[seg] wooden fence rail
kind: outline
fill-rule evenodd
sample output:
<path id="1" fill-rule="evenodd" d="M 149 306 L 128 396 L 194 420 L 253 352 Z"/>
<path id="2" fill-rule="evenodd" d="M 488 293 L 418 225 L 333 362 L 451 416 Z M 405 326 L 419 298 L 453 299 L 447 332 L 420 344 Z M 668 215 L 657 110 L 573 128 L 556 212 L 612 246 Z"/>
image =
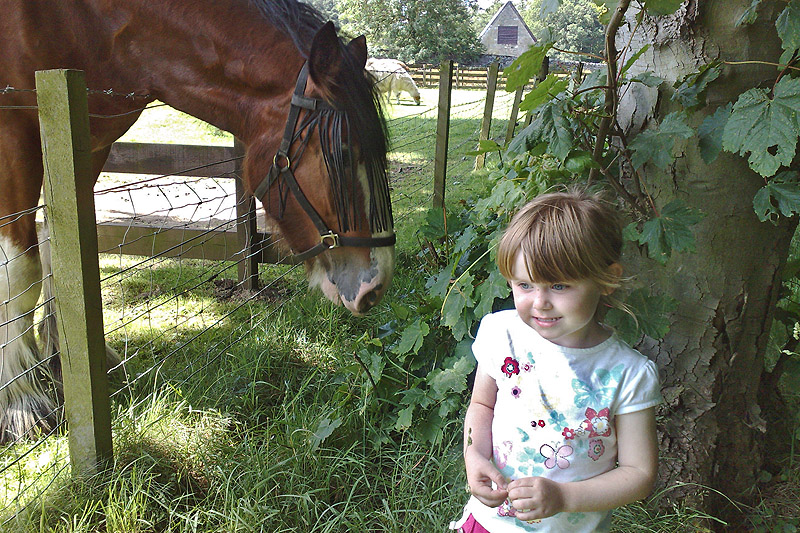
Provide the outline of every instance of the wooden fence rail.
<path id="1" fill-rule="evenodd" d="M 289 259 L 277 252 L 272 233 L 258 232 L 255 226 L 256 206 L 252 196 L 245 192 L 241 179 L 241 162 L 245 149 L 237 143 L 233 146 L 214 146 L 114 142 L 103 172 L 161 175 L 167 176 L 226 177 L 236 180 L 237 209 L 236 230 L 173 228 L 140 224 L 133 226 L 124 221 L 98 222 L 97 227 L 99 250 L 134 255 L 198 258 L 221 261 L 231 259 L 231 250 L 240 250 L 243 257 L 239 262 L 239 280 L 252 290 L 257 284 L 257 264 L 262 263 L 276 264 L 288 262 Z M 200 241 L 204 246 L 197 246 Z"/>
<path id="2" fill-rule="evenodd" d="M 489 77 L 492 66 L 484 67 L 468 67 L 453 63 L 452 70 L 452 89 L 477 89 L 486 90 Z M 424 87 L 426 88 L 437 87 L 440 77 L 440 65 L 436 65 L 421 63 L 407 65 L 409 69 L 409 73 L 414 80 L 418 87 Z M 506 77 L 502 75 L 502 70 L 497 79 L 497 87 L 500 89 L 505 89 Z"/>

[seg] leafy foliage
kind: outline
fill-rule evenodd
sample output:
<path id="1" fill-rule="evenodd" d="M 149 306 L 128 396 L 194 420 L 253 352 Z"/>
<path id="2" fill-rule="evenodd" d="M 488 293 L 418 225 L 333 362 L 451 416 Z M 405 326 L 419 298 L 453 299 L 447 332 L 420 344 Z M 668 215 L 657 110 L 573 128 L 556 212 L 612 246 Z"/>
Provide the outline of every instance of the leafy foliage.
<path id="1" fill-rule="evenodd" d="M 604 29 L 599 19 L 601 8 L 591 0 L 533 0 L 519 6 L 519 11 L 532 33 L 541 41 L 553 40 L 558 49 L 585 55 L 578 56 L 561 52 L 554 52 L 553 57 L 564 60 L 598 61 L 593 57 L 602 54 L 604 34 Z"/>
<path id="2" fill-rule="evenodd" d="M 468 63 L 478 57 L 483 48 L 471 24 L 472 8 L 461 0 L 371 0 L 367 2 L 360 0 L 338 0 L 339 17 L 343 27 L 348 33 L 366 35 L 372 55 L 391 57 L 410 62 L 420 61 L 439 62 L 446 58 Z"/>
<path id="3" fill-rule="evenodd" d="M 688 126 L 685 115 L 681 112 L 673 112 L 665 117 L 659 128 L 646 130 L 637 135 L 630 144 L 629 148 L 633 154 L 631 160 L 632 165 L 637 169 L 646 163 L 651 162 L 660 168 L 664 169 L 674 160 L 673 149 L 675 144 L 679 138 L 687 139 L 693 136 L 695 132 Z"/>
<path id="4" fill-rule="evenodd" d="M 779 174 L 756 193 L 753 204 L 755 212 L 762 222 L 769 220 L 776 224 L 780 216 L 790 217 L 800 213 L 800 184 L 797 179 L 797 173 L 786 171 Z"/>
<path id="5" fill-rule="evenodd" d="M 670 171 L 678 143 L 696 143 L 705 162 L 712 163 L 723 151 L 747 157 L 751 167 L 765 178 L 765 185 L 754 198 L 754 210 L 762 221 L 800 214 L 800 179 L 789 169 L 800 133 L 800 79 L 782 72 L 770 88 L 753 88 L 709 114 L 705 96 L 709 87 L 718 82 L 727 66 L 717 61 L 702 66 L 668 88 L 653 72 L 628 73 L 648 47 L 625 51 L 627 59 L 612 82 L 612 108 L 631 83 L 672 91 L 672 101 L 678 108 L 641 131 L 625 133 L 614 127 L 607 100 L 609 87 L 605 69 L 589 73 L 582 79 L 570 79 L 552 75 L 536 84 L 534 80 L 555 43 L 546 40 L 532 47 L 506 69 L 508 91 L 530 84 L 536 85 L 522 102 L 521 109 L 529 113 L 529 125 L 518 132 L 506 147 L 488 139 L 474 153 L 501 152 L 500 163 L 489 172 L 490 191 L 485 196 L 467 200 L 457 212 L 429 211 L 426 225 L 418 229 L 420 272 L 426 284 L 394 304 L 395 318 L 381 328 L 381 336 L 365 342 L 360 354 L 367 389 L 376 393 L 375 399 L 393 413 L 382 438 L 394 431 L 410 431 L 423 440 L 437 442 L 446 420 L 458 415 L 475 362 L 470 353 L 471 338 L 481 318 L 487 313 L 513 305 L 507 285 L 494 264 L 494 248 L 514 211 L 529 199 L 559 184 L 580 182 L 599 175 L 590 185 L 617 191 L 619 205 L 631 221 L 624 233 L 631 246 L 645 248 L 655 268 L 660 268 L 676 253 L 691 253 L 696 247 L 693 228 L 705 218 L 702 212 L 679 198 L 661 205 L 648 194 L 641 170 L 651 168 Z M 631 344 L 645 336 L 659 338 L 667 334 L 676 301 L 638 286 L 626 295 L 623 308 L 608 310 L 606 320 Z M 784 46 L 793 59 L 798 41 L 791 26 L 799 0 L 791 0 L 777 27 Z M 650 15 L 661 16 L 675 12 L 682 3 L 677 0 L 654 0 L 639 2 Z M 547 15 L 565 3 L 553 0 L 533 3 Z M 599 124 L 608 119 L 614 140 L 599 136 Z M 595 1 L 608 14 L 618 6 L 615 0 Z M 755 1 L 740 23 L 751 24 L 759 3 Z"/>
<path id="6" fill-rule="evenodd" d="M 689 207 L 682 200 L 673 200 L 663 208 L 659 215 L 643 223 L 641 232 L 637 231 L 633 225 L 628 227 L 626 234 L 636 239 L 640 244 L 647 245 L 650 257 L 663 264 L 667 261 L 673 251 L 694 251 L 694 238 L 691 232 L 691 227 L 699 222 L 703 217 L 702 213 Z"/>
<path id="7" fill-rule="evenodd" d="M 734 105 L 724 130 L 722 141 L 724 149 L 745 156 L 749 153 L 748 161 L 752 169 L 762 175 L 768 177 L 775 175 L 781 165 L 789 165 L 794 157 L 800 128 L 797 115 L 800 110 L 800 79 L 794 79 L 787 76 L 780 79 L 775 85 L 771 95 L 768 89 L 754 88 L 742 94 Z"/>

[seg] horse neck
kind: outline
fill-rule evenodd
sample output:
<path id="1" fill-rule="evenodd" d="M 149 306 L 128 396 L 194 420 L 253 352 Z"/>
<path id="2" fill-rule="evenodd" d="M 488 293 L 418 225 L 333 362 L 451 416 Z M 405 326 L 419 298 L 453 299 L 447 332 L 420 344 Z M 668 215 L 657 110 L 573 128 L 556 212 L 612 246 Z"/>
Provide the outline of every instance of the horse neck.
<path id="1" fill-rule="evenodd" d="M 146 86 L 141 89 L 165 103 L 232 133 L 245 142 L 262 131 L 264 122 L 284 121 L 296 76 L 304 59 L 288 37 L 265 20 L 261 13 L 246 0 L 196 0 L 192 2 L 177 0 L 115 0 L 116 8 L 127 14 L 124 27 L 115 33 L 113 49 L 119 51 L 115 57 L 121 70 L 130 69 L 132 64 Z"/>

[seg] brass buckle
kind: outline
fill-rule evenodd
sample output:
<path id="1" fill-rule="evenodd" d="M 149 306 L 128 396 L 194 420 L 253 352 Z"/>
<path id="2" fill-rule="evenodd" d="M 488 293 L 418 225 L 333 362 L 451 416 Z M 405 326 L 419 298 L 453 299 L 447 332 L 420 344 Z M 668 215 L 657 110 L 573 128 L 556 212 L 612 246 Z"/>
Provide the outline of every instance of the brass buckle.
<path id="1" fill-rule="evenodd" d="M 281 171 L 287 170 L 291 169 L 291 161 L 288 155 L 280 153 L 276 153 L 273 159 L 273 165 Z M 279 165 L 279 158 L 285 159 L 286 164 L 284 168 Z"/>
<path id="2" fill-rule="evenodd" d="M 329 248 L 327 249 L 332 249 L 340 246 L 339 235 L 331 231 L 330 230 L 327 234 L 320 235 L 321 243 L 325 245 Z"/>

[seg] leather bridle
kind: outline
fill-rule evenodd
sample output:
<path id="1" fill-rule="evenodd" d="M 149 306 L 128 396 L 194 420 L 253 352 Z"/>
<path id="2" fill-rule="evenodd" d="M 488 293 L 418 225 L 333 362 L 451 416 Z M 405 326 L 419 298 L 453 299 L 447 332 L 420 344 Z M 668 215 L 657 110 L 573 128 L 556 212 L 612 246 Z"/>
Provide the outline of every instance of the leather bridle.
<path id="1" fill-rule="evenodd" d="M 306 135 L 302 145 L 296 152 L 298 160 L 292 161 L 289 154 L 291 148 L 302 132 L 295 134 L 301 109 L 305 109 L 311 112 L 322 110 L 335 110 L 332 106 L 323 100 L 304 96 L 308 75 L 308 64 L 306 61 L 298 76 L 281 144 L 274 157 L 273 162 L 267 175 L 254 190 L 254 197 L 262 200 L 274 183 L 281 178 L 318 230 L 320 235 L 320 242 L 311 248 L 292 257 L 294 262 L 301 262 L 318 255 L 327 250 L 342 246 L 365 247 L 374 247 L 393 246 L 396 241 L 396 234 L 379 237 L 352 237 L 339 235 L 330 229 L 302 191 L 292 171 L 292 164 L 297 162 L 302 154 L 310 136 L 310 130 Z M 310 128 L 316 127 L 313 123 Z"/>

